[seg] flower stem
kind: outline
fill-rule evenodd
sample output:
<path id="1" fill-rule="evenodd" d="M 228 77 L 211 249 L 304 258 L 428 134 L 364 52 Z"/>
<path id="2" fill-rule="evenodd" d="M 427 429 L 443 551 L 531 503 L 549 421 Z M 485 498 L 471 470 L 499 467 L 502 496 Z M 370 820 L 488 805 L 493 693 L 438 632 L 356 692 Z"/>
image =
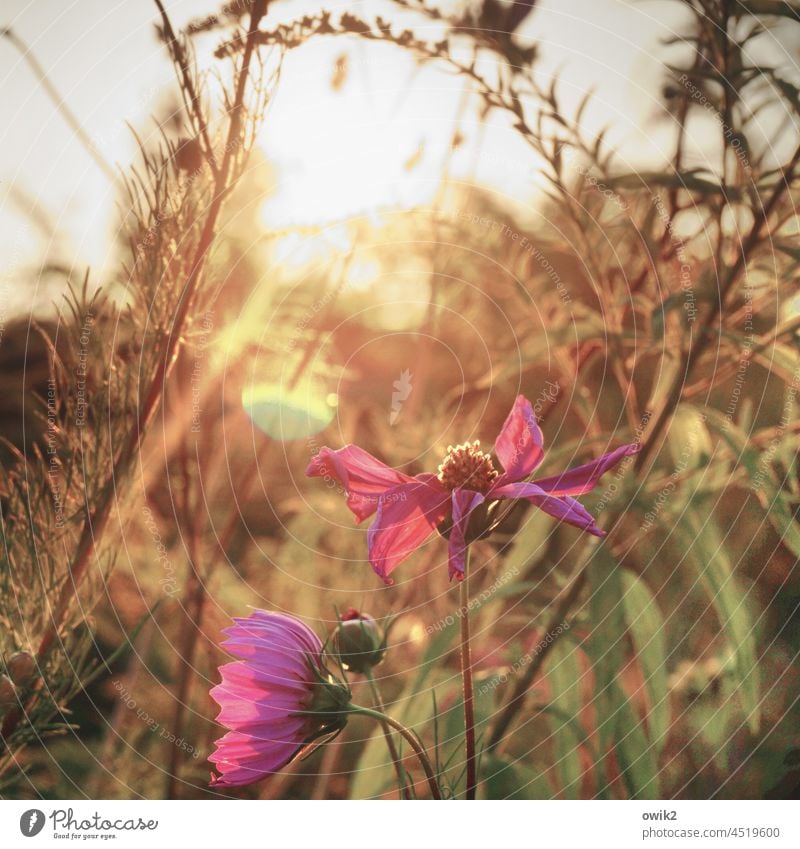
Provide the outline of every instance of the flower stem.
<path id="1" fill-rule="evenodd" d="M 467 556 L 463 578 L 460 584 L 461 651 L 461 668 L 463 689 L 465 732 L 466 768 L 466 799 L 471 800 L 475 799 L 477 783 L 474 707 L 474 696 L 470 639 L 468 574 L 469 570 L 469 557 Z"/>
<path id="2" fill-rule="evenodd" d="M 372 694 L 375 707 L 384 717 L 381 724 L 388 749 L 396 771 L 401 799 L 411 799 L 406 780 L 406 775 L 388 723 L 385 716 L 385 707 L 371 668 L 364 673 L 369 684 Z"/>
<path id="3" fill-rule="evenodd" d="M 442 798 L 440 790 L 429 757 L 420 742 L 412 732 L 400 723 L 388 715 L 372 709 L 351 704 L 349 711 L 353 713 L 369 717 L 383 724 L 387 724 L 397 731 L 408 742 L 418 759 L 425 773 L 432 797 L 438 800 Z"/>

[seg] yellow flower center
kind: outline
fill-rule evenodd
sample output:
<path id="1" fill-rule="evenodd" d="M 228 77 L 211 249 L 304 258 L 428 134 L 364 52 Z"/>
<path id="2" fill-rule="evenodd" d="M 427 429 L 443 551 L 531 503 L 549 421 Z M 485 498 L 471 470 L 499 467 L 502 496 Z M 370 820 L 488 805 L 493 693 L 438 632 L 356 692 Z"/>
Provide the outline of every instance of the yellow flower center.
<path id="1" fill-rule="evenodd" d="M 499 474 L 494 468 L 490 455 L 480 450 L 480 441 L 476 440 L 453 446 L 448 446 L 446 455 L 438 470 L 438 478 L 446 489 L 464 488 L 486 494 Z"/>

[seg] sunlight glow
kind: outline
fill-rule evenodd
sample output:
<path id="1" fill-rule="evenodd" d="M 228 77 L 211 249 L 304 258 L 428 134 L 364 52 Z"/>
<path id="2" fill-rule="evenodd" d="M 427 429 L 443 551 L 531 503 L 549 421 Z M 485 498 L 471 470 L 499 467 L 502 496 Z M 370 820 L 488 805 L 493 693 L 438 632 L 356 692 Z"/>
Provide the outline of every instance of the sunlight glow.
<path id="1" fill-rule="evenodd" d="M 242 403 L 249 417 L 266 435 L 281 441 L 288 441 L 307 438 L 320 432 L 333 420 L 335 405 L 330 402 L 335 396 L 325 392 L 317 380 L 307 379 L 292 389 L 281 383 L 267 382 L 246 386 L 242 392 Z"/>

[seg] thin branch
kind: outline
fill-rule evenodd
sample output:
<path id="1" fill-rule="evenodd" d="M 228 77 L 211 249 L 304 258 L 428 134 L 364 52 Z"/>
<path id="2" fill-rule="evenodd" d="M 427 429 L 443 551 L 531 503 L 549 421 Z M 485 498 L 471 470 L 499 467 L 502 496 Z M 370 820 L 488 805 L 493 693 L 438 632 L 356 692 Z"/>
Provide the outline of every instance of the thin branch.
<path id="1" fill-rule="evenodd" d="M 75 135 L 98 166 L 114 185 L 120 186 L 119 176 L 115 170 L 102 155 L 90 137 L 83 128 L 79 120 L 70 109 L 56 88 L 51 82 L 45 70 L 25 42 L 10 28 L 0 29 L 0 35 L 4 36 L 15 46 L 34 73 L 45 92 L 50 98 Z"/>
<path id="2" fill-rule="evenodd" d="M 215 177 L 220 173 L 214 152 L 201 100 L 195 86 L 186 51 L 175 33 L 170 20 L 160 0 L 154 0 L 162 18 L 164 36 L 168 43 L 169 49 L 180 76 L 182 90 L 188 95 L 191 114 L 197 126 L 203 145 L 206 158 Z"/>

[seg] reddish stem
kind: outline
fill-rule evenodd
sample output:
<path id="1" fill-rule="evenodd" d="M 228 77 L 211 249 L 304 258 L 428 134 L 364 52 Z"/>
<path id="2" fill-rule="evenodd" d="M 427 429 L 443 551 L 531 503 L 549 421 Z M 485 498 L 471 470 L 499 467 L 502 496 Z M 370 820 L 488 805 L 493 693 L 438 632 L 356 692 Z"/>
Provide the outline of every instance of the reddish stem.
<path id="1" fill-rule="evenodd" d="M 475 737 L 474 696 L 470 639 L 468 576 L 469 565 L 467 561 L 465 565 L 464 575 L 460 585 L 461 649 L 461 669 L 463 685 L 465 732 L 466 767 L 466 798 L 470 800 L 475 799 L 477 784 L 477 763 Z"/>

